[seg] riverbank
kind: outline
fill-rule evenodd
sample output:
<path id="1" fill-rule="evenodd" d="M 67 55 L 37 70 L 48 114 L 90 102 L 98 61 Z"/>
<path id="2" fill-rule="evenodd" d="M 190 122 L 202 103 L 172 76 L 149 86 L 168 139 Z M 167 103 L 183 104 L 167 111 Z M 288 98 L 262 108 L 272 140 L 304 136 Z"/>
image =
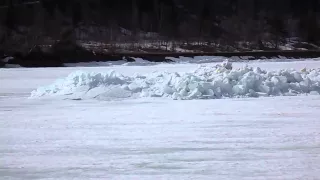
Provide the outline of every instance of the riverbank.
<path id="1" fill-rule="evenodd" d="M 99 62 L 116 61 L 120 61 L 134 62 L 136 58 L 140 58 L 152 62 L 173 62 L 172 58 L 182 58 L 180 57 L 194 58 L 200 56 L 216 56 L 229 58 L 243 60 L 271 59 L 280 59 L 284 58 L 289 59 L 314 58 L 320 57 L 320 50 L 308 50 L 268 51 L 256 51 L 234 52 L 139 52 L 107 53 L 90 51 L 77 48 L 76 49 L 68 50 L 47 52 L 43 51 L 32 51 L 24 56 L 17 54 L 10 56 L 3 57 L 2 62 L 0 59 L 0 67 L 10 67 L 14 66 L 29 67 L 64 67 L 65 63 Z"/>

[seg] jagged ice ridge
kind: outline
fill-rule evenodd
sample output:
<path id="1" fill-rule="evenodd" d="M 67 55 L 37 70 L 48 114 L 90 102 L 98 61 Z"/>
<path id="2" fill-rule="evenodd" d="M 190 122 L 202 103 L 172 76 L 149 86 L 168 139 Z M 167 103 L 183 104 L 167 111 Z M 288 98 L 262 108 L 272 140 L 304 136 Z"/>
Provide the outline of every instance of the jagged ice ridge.
<path id="1" fill-rule="evenodd" d="M 293 96 L 303 94 L 308 94 L 319 95 L 320 91 L 320 69 L 304 69 L 300 70 L 290 69 L 285 69 L 277 71 L 266 71 L 259 68 L 252 68 L 247 66 L 237 69 L 232 69 L 232 63 L 225 61 L 215 66 L 199 66 L 195 71 L 187 73 L 178 73 L 158 72 L 142 75 L 125 76 L 114 71 L 109 71 L 104 73 L 100 73 L 79 71 L 73 72 L 64 79 L 60 79 L 50 85 L 39 88 L 31 92 L 31 98 L 51 96 L 61 96 L 73 99 L 92 99 L 90 98 L 105 99 L 133 98 L 146 97 L 162 97 L 171 98 L 177 100 L 206 99 L 211 99 L 241 97 L 281 96 Z"/>

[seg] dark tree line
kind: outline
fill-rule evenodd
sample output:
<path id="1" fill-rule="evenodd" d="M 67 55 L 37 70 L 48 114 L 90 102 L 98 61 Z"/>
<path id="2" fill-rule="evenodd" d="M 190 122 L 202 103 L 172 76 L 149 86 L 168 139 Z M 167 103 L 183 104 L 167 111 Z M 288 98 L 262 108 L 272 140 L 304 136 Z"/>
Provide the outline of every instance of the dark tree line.
<path id="1" fill-rule="evenodd" d="M 0 4 L 0 46 L 8 48 L 29 48 L 35 45 L 42 45 L 51 44 L 58 40 L 67 40 L 87 42 L 89 41 L 111 43 L 137 42 L 147 40 L 194 41 L 230 45 L 242 43 L 242 46 L 250 46 L 250 44 L 263 48 L 266 42 L 271 42 L 276 46 L 286 39 L 292 37 L 296 37 L 300 40 L 316 44 L 320 44 L 320 0 L 307 0 L 303 1 L 293 0 L 129 0 L 2 0 Z"/>

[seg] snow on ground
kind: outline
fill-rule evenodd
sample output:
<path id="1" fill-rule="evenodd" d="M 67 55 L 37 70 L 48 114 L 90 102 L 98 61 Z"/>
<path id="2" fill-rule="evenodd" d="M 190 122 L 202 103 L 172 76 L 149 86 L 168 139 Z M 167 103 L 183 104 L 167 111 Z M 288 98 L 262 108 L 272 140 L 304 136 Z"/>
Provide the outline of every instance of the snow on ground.
<path id="1" fill-rule="evenodd" d="M 6 57 L 1 59 L 1 61 L 6 62 L 4 63 L 8 63 L 11 59 L 15 59 L 13 57 L 9 56 Z"/>
<path id="2" fill-rule="evenodd" d="M 112 61 L 100 62 L 93 61 L 91 62 L 69 63 L 65 63 L 64 66 L 69 67 L 88 67 L 107 66 L 123 65 L 126 66 L 146 66 L 164 64 L 168 63 L 166 62 L 152 62 L 145 60 L 141 58 L 131 58 L 135 60 L 134 62 L 129 62 L 125 60 Z M 187 64 L 194 63 L 198 64 L 207 63 L 220 62 L 227 58 L 215 56 L 196 56 L 192 58 L 190 57 L 181 57 L 177 58 L 173 57 L 167 57 L 165 58 L 172 61 L 172 63 Z M 240 59 L 236 59 L 237 62 Z M 230 59 L 231 61 L 234 59 Z"/>
<path id="3" fill-rule="evenodd" d="M 194 63 L 198 64 L 209 63 L 213 63 L 222 62 L 222 61 L 227 59 L 228 58 L 217 56 L 202 56 L 186 57 L 180 56 L 179 58 L 171 57 L 166 57 L 166 59 L 168 59 L 174 62 L 175 63 L 182 63 L 187 64 Z M 228 59 L 231 61 L 234 59 Z"/>
<path id="4" fill-rule="evenodd" d="M 148 61 L 141 58 L 132 58 L 136 61 L 133 62 L 129 62 L 125 60 L 112 61 L 100 62 L 95 61 L 89 62 L 71 63 L 64 63 L 64 66 L 67 67 L 86 67 L 111 66 L 119 65 L 130 66 L 147 66 L 161 64 L 164 62 L 160 63 L 157 63 Z"/>
<path id="5" fill-rule="evenodd" d="M 273 180 L 316 179 L 320 176 L 319 172 L 320 126 L 319 114 L 320 95 L 270 97 L 181 101 L 176 101 L 154 97 L 108 101 L 100 101 L 89 99 L 81 101 L 42 98 L 38 99 L 28 99 L 30 92 L 40 86 L 46 85 L 58 78 L 62 78 L 77 70 L 100 73 L 114 70 L 131 78 L 135 73 L 149 74 L 155 71 L 173 73 L 189 72 L 197 68 L 197 64 L 161 64 L 152 66 L 118 66 L 96 67 L 0 69 L 0 179 L 6 180 L 17 179 L 124 179 L 197 179 L 224 180 L 231 179 L 260 180 L 264 179 Z M 268 71 L 287 69 L 320 68 L 320 61 L 300 61 L 298 62 L 254 62 L 249 64 L 250 67 L 259 67 Z M 245 67 L 245 63 L 233 63 L 233 68 Z"/>
<path id="6" fill-rule="evenodd" d="M 24 68 L 18 64 L 5 64 L 5 68 Z"/>
<path id="7" fill-rule="evenodd" d="M 294 46 L 293 48 L 291 45 L 287 44 L 285 45 L 280 45 L 277 47 L 281 50 L 294 50 Z"/>

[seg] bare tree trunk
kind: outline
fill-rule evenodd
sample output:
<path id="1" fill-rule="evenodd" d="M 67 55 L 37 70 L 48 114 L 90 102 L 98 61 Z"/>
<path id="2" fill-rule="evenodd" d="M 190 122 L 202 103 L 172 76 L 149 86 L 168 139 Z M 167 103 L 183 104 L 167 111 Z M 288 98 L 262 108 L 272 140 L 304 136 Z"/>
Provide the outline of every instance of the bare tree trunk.
<path id="1" fill-rule="evenodd" d="M 138 29 L 139 25 L 138 23 L 139 21 L 139 17 L 137 4 L 137 0 L 132 0 L 132 23 L 133 35 L 136 36 L 137 34 Z"/>
<path id="2" fill-rule="evenodd" d="M 10 36 L 12 31 L 14 27 L 14 13 L 13 0 L 9 0 L 7 1 L 8 9 L 6 19 L 6 26 L 7 32 L 7 36 Z"/>

